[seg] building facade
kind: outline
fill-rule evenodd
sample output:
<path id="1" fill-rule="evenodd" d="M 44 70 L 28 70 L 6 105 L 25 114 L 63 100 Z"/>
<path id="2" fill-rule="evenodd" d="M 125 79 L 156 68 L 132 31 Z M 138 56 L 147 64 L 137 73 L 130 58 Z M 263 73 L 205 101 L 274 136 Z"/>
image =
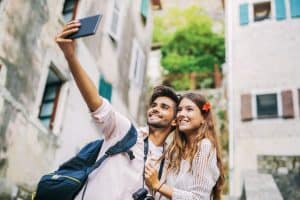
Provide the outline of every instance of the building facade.
<path id="1" fill-rule="evenodd" d="M 76 43 L 78 56 L 82 65 L 98 88 L 100 94 L 108 99 L 118 111 L 130 118 L 135 123 L 144 122 L 144 102 L 139 101 L 143 93 L 145 71 L 150 49 L 152 24 L 150 2 L 143 0 L 134 2 L 127 0 L 108 0 L 100 1 L 76 0 L 44 0 L 40 1 L 0 0 L 0 7 L 1 28 L 0 37 L 0 189 L 0 199 L 20 197 L 24 199 L 28 198 L 28 193 L 34 190 L 41 175 L 54 169 L 62 162 L 74 155 L 85 143 L 101 136 L 91 120 L 88 109 L 81 96 L 62 53 L 54 41 L 55 36 L 70 19 L 85 17 L 101 13 L 103 17 L 95 36 L 79 39 Z"/>
<path id="2" fill-rule="evenodd" d="M 300 46 L 300 0 L 230 0 L 225 2 L 226 24 L 226 58 L 228 89 L 229 111 L 230 153 L 230 194 L 236 197 L 241 196 L 243 185 L 247 179 L 249 172 L 253 177 L 253 172 L 277 174 L 299 173 L 300 139 L 300 117 L 299 113 L 300 95 L 300 60 L 299 56 Z"/>

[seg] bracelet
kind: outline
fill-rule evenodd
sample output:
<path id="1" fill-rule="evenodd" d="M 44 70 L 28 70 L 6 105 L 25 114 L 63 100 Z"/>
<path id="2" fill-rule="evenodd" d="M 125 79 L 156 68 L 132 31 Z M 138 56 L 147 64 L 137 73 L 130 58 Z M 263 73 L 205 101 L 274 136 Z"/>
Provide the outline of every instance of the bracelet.
<path id="1" fill-rule="evenodd" d="M 163 181 L 160 185 L 155 191 L 160 192 L 161 187 L 166 183 L 164 182 Z"/>

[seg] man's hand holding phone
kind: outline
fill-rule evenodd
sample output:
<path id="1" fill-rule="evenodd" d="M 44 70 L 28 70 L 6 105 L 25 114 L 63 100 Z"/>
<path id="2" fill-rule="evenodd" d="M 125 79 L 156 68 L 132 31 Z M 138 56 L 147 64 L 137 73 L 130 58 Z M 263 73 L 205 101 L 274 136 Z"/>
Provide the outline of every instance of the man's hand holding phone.
<path id="1" fill-rule="evenodd" d="M 73 39 L 69 39 L 68 36 L 77 33 L 81 25 L 79 21 L 80 20 L 72 20 L 66 24 L 61 32 L 57 34 L 56 38 L 55 39 L 56 42 L 59 46 L 67 59 L 72 57 L 75 53 L 75 43 Z"/>
<path id="2" fill-rule="evenodd" d="M 101 13 L 97 15 L 91 16 L 79 19 L 80 20 L 73 20 L 67 23 L 64 27 L 61 33 L 59 33 L 56 37 L 56 41 L 64 53 L 66 58 L 69 58 L 73 56 L 75 52 L 75 45 L 73 39 L 94 35 L 96 32 L 99 24 L 102 18 L 102 17 Z"/>

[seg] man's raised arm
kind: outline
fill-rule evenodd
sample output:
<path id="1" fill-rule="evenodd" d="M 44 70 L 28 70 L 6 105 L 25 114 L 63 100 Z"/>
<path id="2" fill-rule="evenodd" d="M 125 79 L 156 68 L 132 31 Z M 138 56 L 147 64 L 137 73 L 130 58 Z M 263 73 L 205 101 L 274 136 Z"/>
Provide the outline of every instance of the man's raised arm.
<path id="1" fill-rule="evenodd" d="M 99 96 L 98 91 L 96 87 L 87 74 L 81 65 L 75 53 L 75 44 L 74 40 L 65 38 L 69 35 L 78 31 L 80 26 L 80 24 L 78 20 L 74 20 L 65 25 L 65 26 L 61 32 L 56 36 L 55 40 L 58 45 L 63 52 L 67 61 L 69 65 L 69 67 L 78 87 L 84 99 L 90 110 L 90 111 L 94 111 L 102 105 L 102 98 L 103 97 Z"/>

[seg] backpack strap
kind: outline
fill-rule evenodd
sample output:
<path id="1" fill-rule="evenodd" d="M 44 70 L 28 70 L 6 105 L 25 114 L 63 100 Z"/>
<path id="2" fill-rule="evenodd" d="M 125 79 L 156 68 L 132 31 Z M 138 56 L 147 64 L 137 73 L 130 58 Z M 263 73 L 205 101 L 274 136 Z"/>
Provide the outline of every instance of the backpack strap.
<path id="1" fill-rule="evenodd" d="M 104 160 L 108 158 L 110 156 L 117 155 L 115 154 L 126 152 L 129 156 L 130 160 L 134 159 L 134 157 L 133 153 L 130 149 L 137 141 L 137 131 L 133 125 L 131 123 L 131 126 L 129 130 L 125 136 L 119 141 L 114 145 L 109 148 L 102 157 L 100 157 L 98 161 L 91 167 L 87 169 L 87 174 L 89 174 L 94 170 L 100 166 Z M 88 183 L 88 178 L 84 187 L 82 197 L 81 199 L 83 200 L 85 195 L 86 190 Z"/>
<path id="2" fill-rule="evenodd" d="M 102 157 L 100 157 L 98 161 L 91 167 L 88 170 L 89 175 L 92 171 L 100 166 L 104 160 L 110 156 L 112 156 L 121 153 L 126 152 L 131 160 L 135 158 L 134 157 L 133 153 L 130 149 L 135 143 L 136 145 L 137 137 L 137 131 L 133 125 L 131 125 L 130 129 L 124 137 L 114 145 L 109 148 Z"/>
<path id="3" fill-rule="evenodd" d="M 72 158 L 61 165 L 60 165 L 58 170 L 57 171 L 64 169 L 71 169 L 75 170 L 78 169 L 78 170 L 83 168 L 86 166 L 90 167 L 91 166 L 96 162 L 96 160 L 101 148 L 104 141 L 103 138 L 102 140 L 98 140 L 91 142 L 86 145 L 78 152 L 76 156 L 72 157 Z"/>

